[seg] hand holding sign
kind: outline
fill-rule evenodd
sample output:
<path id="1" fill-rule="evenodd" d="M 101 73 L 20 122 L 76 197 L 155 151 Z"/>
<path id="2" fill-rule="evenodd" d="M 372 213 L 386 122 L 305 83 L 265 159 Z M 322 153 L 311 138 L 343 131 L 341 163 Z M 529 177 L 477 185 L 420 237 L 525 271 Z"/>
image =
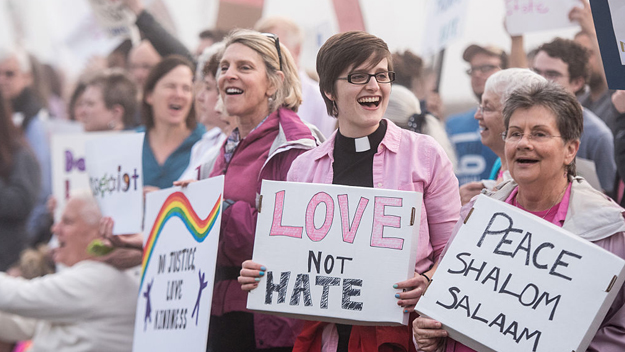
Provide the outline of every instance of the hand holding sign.
<path id="1" fill-rule="evenodd" d="M 418 303 L 419 299 L 425 291 L 429 283 L 425 277 L 420 274 L 415 272 L 414 277 L 410 279 L 400 282 L 394 285 L 394 288 L 402 289 L 405 291 L 400 293 L 395 294 L 395 298 L 401 299 L 396 303 L 400 306 L 404 307 L 404 313 L 413 312 L 416 304 Z"/>
<path id="2" fill-rule="evenodd" d="M 408 323 L 408 313 L 412 310 L 425 288 L 427 281 L 423 276 L 415 275 L 415 266 L 422 193 L 368 188 L 286 182 L 263 181 L 254 248 L 253 261 L 244 262 L 239 282 L 244 290 L 249 290 L 247 309 L 309 319 L 363 325 L 395 325 Z M 398 304 L 406 308 L 400 310 Z"/>
<path id="3" fill-rule="evenodd" d="M 238 281 L 241 285 L 241 289 L 245 291 L 250 291 L 258 287 L 259 282 L 261 277 L 265 275 L 266 268 L 260 264 L 256 263 L 251 260 L 245 260 L 242 265 L 242 269 L 238 278 Z"/>
<path id="4" fill-rule="evenodd" d="M 596 35 L 595 30 L 594 23 L 590 6 L 589 2 L 586 0 L 580 0 L 582 6 L 576 6 L 571 9 L 569 13 L 569 19 L 571 22 L 575 22 L 579 23 L 582 32 L 595 36 Z"/>
<path id="5" fill-rule="evenodd" d="M 614 106 L 619 113 L 624 114 L 625 112 L 625 91 L 623 90 L 617 90 L 612 96 L 612 102 Z"/>
<path id="6" fill-rule="evenodd" d="M 447 332 L 442 328 L 442 324 L 436 320 L 421 316 L 413 320 L 413 334 L 420 351 L 429 352 L 437 351 L 440 346 L 444 343 L 444 339 L 448 336 Z"/>

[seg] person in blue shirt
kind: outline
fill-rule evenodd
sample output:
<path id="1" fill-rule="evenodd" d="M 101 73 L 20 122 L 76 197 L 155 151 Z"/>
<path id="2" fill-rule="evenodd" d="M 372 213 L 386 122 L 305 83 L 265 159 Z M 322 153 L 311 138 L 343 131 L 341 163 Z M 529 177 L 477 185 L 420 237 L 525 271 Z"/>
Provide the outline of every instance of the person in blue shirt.
<path id="1" fill-rule="evenodd" d="M 460 185 L 488 178 L 497 157 L 490 149 L 482 144 L 480 136 L 480 129 L 478 121 L 474 118 L 476 107 L 468 111 L 448 117 L 445 124 L 448 135 L 455 148 L 458 160 L 458 167 L 456 173 Z M 508 66 L 508 56 L 502 49 L 492 46 L 483 46 L 472 44 L 464 51 L 463 59 L 471 65 L 467 72 L 471 78 L 471 87 L 479 103 L 484 90 L 485 82 L 491 75 Z"/>
<path id="2" fill-rule="evenodd" d="M 162 188 L 169 188 L 181 175 L 188 165 L 192 147 L 202 136 L 205 131 L 204 126 L 196 122 L 193 100 L 193 85 L 194 65 L 186 58 L 176 55 L 172 55 L 165 58 L 154 67 L 148 76 L 144 87 L 141 112 L 144 125 L 145 136 L 143 147 L 144 192 Z"/>

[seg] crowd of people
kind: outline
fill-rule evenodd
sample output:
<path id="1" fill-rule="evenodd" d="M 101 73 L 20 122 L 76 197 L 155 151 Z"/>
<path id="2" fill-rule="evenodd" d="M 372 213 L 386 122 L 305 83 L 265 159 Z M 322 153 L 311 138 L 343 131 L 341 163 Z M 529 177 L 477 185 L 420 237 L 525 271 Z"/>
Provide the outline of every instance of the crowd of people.
<path id="1" fill-rule="evenodd" d="M 207 351 L 308 351 L 312 352 L 473 351 L 450 338 L 440 322 L 419 316 L 413 309 L 431 281 L 446 245 L 451 241 L 480 193 L 537 216 L 625 259 L 625 222 L 623 204 L 625 169 L 625 91 L 608 90 L 588 1 L 583 0 L 568 16 L 582 28 L 573 39 L 556 38 L 525 54 L 522 36 L 512 36 L 510 51 L 488 44 L 472 44 L 462 53 L 478 107 L 449 117 L 435 85 L 437 73 L 411 51 L 392 53 L 383 39 L 359 30 L 333 35 L 318 49 L 315 76 L 298 67 L 303 35 L 297 24 L 283 17 L 262 18 L 253 29 L 236 29 L 228 33 L 208 29 L 199 34 L 200 44 L 193 53 L 158 23 L 140 0 L 122 0 L 135 15 L 143 40 L 139 43 L 123 42 L 106 60 L 90 65 L 77 81 L 66 105 L 53 68 L 42 64 L 19 47 L 0 50 L 0 310 L 0 351 L 131 351 L 139 282 L 131 269 L 141 261 L 142 234 L 111 236 L 113 220 L 103 217 L 93 196 L 87 192 L 73 192 L 54 225 L 55 200 L 52 196 L 50 138 L 60 120 L 85 132 L 144 131 L 142 153 L 144 193 L 223 174 L 225 182 Z M 419 192 L 423 194 L 414 276 L 396 284 L 396 302 L 411 319 L 408 327 L 370 326 L 297 320 L 246 310 L 248 292 L 257 288 L 267 269 L 252 259 L 262 180 L 332 184 Z M 625 351 L 625 290 L 621 286 L 588 351 Z M 105 254 L 92 250 L 94 241 L 107 244 Z"/>

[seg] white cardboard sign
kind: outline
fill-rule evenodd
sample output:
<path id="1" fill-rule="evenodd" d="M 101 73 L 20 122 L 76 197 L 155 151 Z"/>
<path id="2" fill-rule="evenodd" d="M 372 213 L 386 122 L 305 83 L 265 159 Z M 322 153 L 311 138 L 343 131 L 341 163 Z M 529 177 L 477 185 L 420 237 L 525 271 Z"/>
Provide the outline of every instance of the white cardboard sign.
<path id="1" fill-rule="evenodd" d="M 611 14 L 615 37 L 617 42 L 618 50 L 620 54 L 621 64 L 625 66 L 625 5 L 622 1 L 612 0 L 608 0 L 609 5 Z"/>
<path id="2" fill-rule="evenodd" d="M 131 29 L 134 25 L 136 18 L 135 14 L 129 9 L 126 6 L 123 1 L 101 0 L 89 0 L 95 18 L 99 25 L 106 30 L 111 37 L 118 36 L 129 37 L 131 34 Z"/>
<path id="3" fill-rule="evenodd" d="M 429 287 L 415 308 L 421 314 L 440 321 L 453 339 L 479 351 L 585 351 L 625 279 L 625 261 L 601 248 L 533 215 L 505 203 L 480 195 L 468 217 L 453 240 L 448 246 Z"/>
<path id="4" fill-rule="evenodd" d="M 129 234 L 142 232 L 143 208 L 143 180 L 142 161 L 143 133 L 119 133 L 91 140 L 86 141 L 86 166 L 89 177 L 89 182 L 93 194 L 98 202 L 103 216 L 111 216 L 114 220 L 113 234 Z"/>
<path id="5" fill-rule="evenodd" d="M 56 205 L 54 217 L 57 222 L 60 219 L 61 213 L 72 191 L 82 189 L 90 190 L 89 177 L 86 171 L 85 154 L 85 145 L 87 141 L 107 135 L 106 133 L 72 133 L 70 134 L 52 134 L 51 139 L 52 190 L 53 194 L 56 200 Z"/>
<path id="6" fill-rule="evenodd" d="M 579 0 L 505 0 L 506 10 L 506 26 L 510 35 L 520 35 L 529 32 L 565 28 L 577 26 L 578 24 L 570 21 L 568 17 L 569 12 L 576 6 L 582 6 Z"/>
<path id="7" fill-rule="evenodd" d="M 205 352 L 206 348 L 221 218 L 221 211 L 224 177 L 220 176 L 192 183 L 185 188 L 175 187 L 146 194 L 146 212 L 145 219 L 146 227 L 141 282 L 137 306 L 133 347 L 134 352 L 180 351 Z"/>
<path id="8" fill-rule="evenodd" d="M 263 181 L 255 239 L 253 260 L 265 266 L 267 270 L 258 287 L 249 293 L 247 309 L 298 318 L 363 325 L 390 325 L 407 324 L 408 316 L 396 303 L 394 296 L 399 290 L 393 288 L 393 284 L 414 276 L 422 197 L 422 193 L 369 188 L 289 182 Z"/>
<path id="9" fill-rule="evenodd" d="M 427 6 L 426 10 L 427 14 L 427 22 L 425 28 L 429 29 L 424 33 L 423 48 L 424 55 L 433 55 L 444 48 L 454 40 L 460 37 L 464 30 L 469 0 L 432 0 L 427 2 Z"/>

